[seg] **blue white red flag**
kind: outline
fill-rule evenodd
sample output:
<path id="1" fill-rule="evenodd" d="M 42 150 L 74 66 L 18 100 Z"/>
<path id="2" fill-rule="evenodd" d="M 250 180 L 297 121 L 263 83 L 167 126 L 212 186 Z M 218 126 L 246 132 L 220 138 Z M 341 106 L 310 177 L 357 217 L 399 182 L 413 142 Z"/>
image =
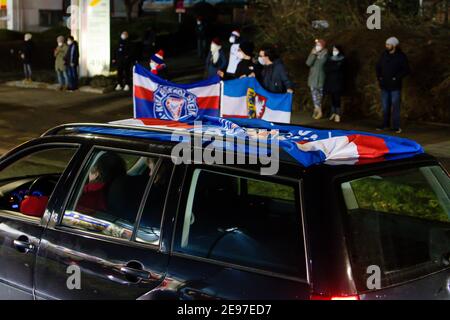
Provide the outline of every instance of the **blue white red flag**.
<path id="1" fill-rule="evenodd" d="M 204 81 L 186 85 L 176 84 L 160 78 L 156 76 L 140 65 L 136 65 L 134 69 L 133 82 L 134 80 L 134 118 L 147 118 L 180 121 L 186 121 L 195 119 L 204 116 L 219 116 L 220 112 L 220 100 L 221 86 L 219 77 L 215 77 Z"/>
<path id="2" fill-rule="evenodd" d="M 293 95 L 289 93 L 283 94 L 273 94 L 264 89 L 255 78 L 243 78 L 238 80 L 225 81 L 224 84 L 221 109 L 221 117 L 226 118 L 260 119 L 273 122 L 282 123 L 290 123 L 292 110 Z"/>

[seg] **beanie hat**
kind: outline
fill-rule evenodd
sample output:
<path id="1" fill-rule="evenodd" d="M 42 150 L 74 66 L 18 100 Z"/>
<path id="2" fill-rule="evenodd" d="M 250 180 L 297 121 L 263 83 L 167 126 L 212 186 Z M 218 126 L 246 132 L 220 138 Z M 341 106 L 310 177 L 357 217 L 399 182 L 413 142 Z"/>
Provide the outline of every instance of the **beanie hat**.
<path id="1" fill-rule="evenodd" d="M 325 40 L 321 39 L 316 39 L 315 42 L 316 44 L 320 44 L 323 48 L 326 48 L 326 44 L 327 44 Z"/>
<path id="2" fill-rule="evenodd" d="M 151 60 L 158 64 L 164 64 L 164 52 L 163 50 L 159 50 L 158 52 L 153 55 L 152 54 Z"/>
<path id="3" fill-rule="evenodd" d="M 386 42 L 386 44 L 391 45 L 397 47 L 400 43 L 400 42 L 396 37 L 393 37 L 389 38 Z"/>
<path id="4" fill-rule="evenodd" d="M 246 55 L 251 57 L 252 55 L 253 57 L 254 49 L 254 44 L 252 42 L 248 41 L 245 41 L 240 44 L 240 50 Z"/>
<path id="5" fill-rule="evenodd" d="M 212 43 L 216 44 L 218 46 L 222 46 L 222 44 L 221 40 L 217 37 L 215 37 L 212 41 Z"/>

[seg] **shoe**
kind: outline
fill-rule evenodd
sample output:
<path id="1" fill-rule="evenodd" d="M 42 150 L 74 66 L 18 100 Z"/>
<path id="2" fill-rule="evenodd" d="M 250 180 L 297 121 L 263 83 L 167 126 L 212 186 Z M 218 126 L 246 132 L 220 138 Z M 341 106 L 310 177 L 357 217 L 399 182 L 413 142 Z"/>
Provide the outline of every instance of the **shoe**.
<path id="1" fill-rule="evenodd" d="M 381 131 L 379 132 L 386 131 L 387 131 L 387 128 L 382 127 L 378 127 L 377 129 L 376 127 L 376 131 Z"/>
<path id="2" fill-rule="evenodd" d="M 337 115 L 333 113 L 329 119 L 330 121 L 334 121 Z"/>
<path id="3" fill-rule="evenodd" d="M 315 110 L 317 110 L 316 117 L 313 119 L 318 120 L 322 119 L 323 115 L 322 110 L 318 108 Z"/>
<path id="4" fill-rule="evenodd" d="M 127 85 L 125 85 L 125 88 L 124 86 L 123 91 L 127 92 L 130 91 L 130 87 Z"/>
<path id="5" fill-rule="evenodd" d="M 336 124 L 337 123 L 340 123 L 341 121 L 341 117 L 338 115 L 336 115 L 334 120 Z"/>
<path id="6" fill-rule="evenodd" d="M 396 134 L 401 134 L 403 132 L 401 128 L 400 128 L 396 130 L 394 130 Z"/>
<path id="7" fill-rule="evenodd" d="M 122 90 L 122 86 L 119 84 L 118 84 L 115 89 L 115 91 L 121 91 Z"/>

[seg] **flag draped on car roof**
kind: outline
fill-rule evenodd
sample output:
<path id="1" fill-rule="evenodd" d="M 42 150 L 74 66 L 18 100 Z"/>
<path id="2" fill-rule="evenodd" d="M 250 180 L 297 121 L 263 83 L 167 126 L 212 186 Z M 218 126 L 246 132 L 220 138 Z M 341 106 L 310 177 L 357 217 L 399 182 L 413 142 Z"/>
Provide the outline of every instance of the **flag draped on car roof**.
<path id="1" fill-rule="evenodd" d="M 304 167 L 309 167 L 320 164 L 339 165 L 346 164 L 351 165 L 407 158 L 424 153 L 423 149 L 417 142 L 402 138 L 355 131 L 333 130 L 321 130 L 292 125 L 281 125 L 260 120 L 234 119 L 227 119 L 205 116 L 193 121 L 182 122 L 151 119 L 133 119 L 111 122 L 121 128 L 96 127 L 77 128 L 81 131 L 93 133 L 147 138 L 161 141 L 176 142 L 173 138 L 173 133 L 184 133 L 188 136 L 193 133 L 210 133 L 214 131 L 214 135 L 223 136 L 245 140 L 259 138 L 254 134 L 255 130 L 264 131 L 269 133 L 270 140 L 277 139 L 278 146 Z M 139 127 L 144 127 L 150 130 L 139 130 Z M 224 150 L 230 145 L 223 143 Z"/>

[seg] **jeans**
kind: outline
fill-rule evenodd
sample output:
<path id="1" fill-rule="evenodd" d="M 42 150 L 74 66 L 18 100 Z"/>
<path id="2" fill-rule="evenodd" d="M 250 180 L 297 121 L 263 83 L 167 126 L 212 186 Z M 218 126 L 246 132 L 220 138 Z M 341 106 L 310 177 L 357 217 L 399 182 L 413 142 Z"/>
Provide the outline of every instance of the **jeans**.
<path id="1" fill-rule="evenodd" d="M 332 93 L 331 95 L 330 93 L 332 105 L 331 108 L 331 113 L 334 114 L 341 116 L 341 94 L 337 93 Z"/>
<path id="2" fill-rule="evenodd" d="M 58 82 L 61 87 L 68 87 L 69 83 L 67 73 L 66 71 L 56 70 L 57 78 Z"/>
<path id="3" fill-rule="evenodd" d="M 78 71 L 76 65 L 75 67 L 69 66 L 67 69 L 68 87 L 69 90 L 74 90 L 78 89 Z"/>
<path id="4" fill-rule="evenodd" d="M 26 79 L 30 79 L 32 77 L 32 73 L 31 64 L 24 63 L 24 74 Z"/>
<path id="5" fill-rule="evenodd" d="M 400 129 L 401 102 L 401 91 L 399 90 L 392 91 L 386 90 L 382 90 L 382 96 L 383 118 L 383 128 L 391 128 L 391 119 L 392 121 L 392 129 L 396 130 Z"/>

